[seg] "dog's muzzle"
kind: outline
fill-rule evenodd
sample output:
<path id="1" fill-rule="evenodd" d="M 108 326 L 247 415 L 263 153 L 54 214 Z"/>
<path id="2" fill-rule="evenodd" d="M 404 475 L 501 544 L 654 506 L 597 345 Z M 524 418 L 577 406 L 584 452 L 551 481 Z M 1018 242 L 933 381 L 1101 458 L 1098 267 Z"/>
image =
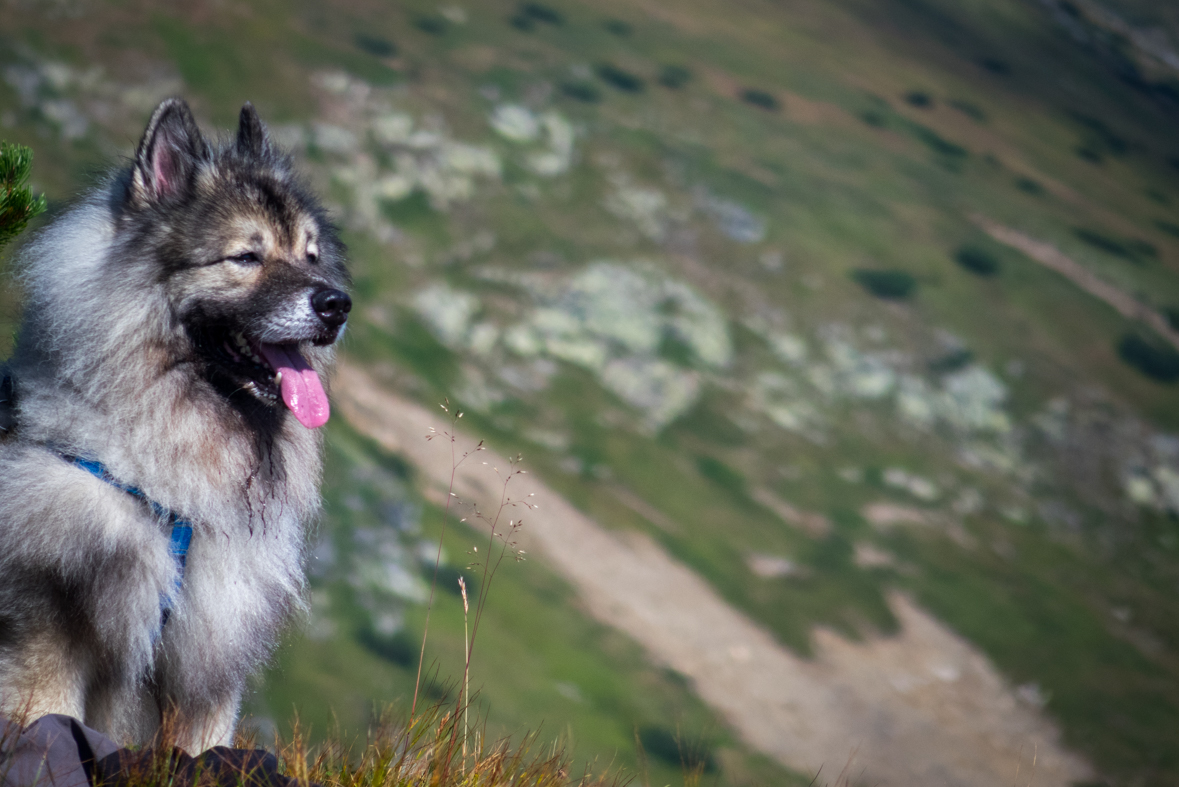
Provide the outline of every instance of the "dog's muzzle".
<path id="1" fill-rule="evenodd" d="M 322 322 L 329 328 L 337 328 L 345 323 L 352 306 L 351 298 L 347 294 L 340 290 L 332 288 L 327 288 L 316 291 L 311 297 L 311 306 Z"/>

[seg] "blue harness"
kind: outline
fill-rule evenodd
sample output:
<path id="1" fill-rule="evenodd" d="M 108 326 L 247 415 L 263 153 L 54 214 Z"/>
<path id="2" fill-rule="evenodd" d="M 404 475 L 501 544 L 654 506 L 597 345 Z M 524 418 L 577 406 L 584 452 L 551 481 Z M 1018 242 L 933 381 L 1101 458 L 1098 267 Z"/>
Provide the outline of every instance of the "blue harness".
<path id="1" fill-rule="evenodd" d="M 97 478 L 147 504 L 155 515 L 161 519 L 166 519 L 171 526 L 170 543 L 170 552 L 177 566 L 177 577 L 175 583 L 175 596 L 181 592 L 188 552 L 193 534 L 193 527 L 191 523 L 147 497 L 140 489 L 125 484 L 114 478 L 100 461 L 65 454 L 61 454 L 65 460 L 90 473 Z M 161 597 L 161 630 L 167 622 L 174 604 L 174 595 L 166 594 Z"/>

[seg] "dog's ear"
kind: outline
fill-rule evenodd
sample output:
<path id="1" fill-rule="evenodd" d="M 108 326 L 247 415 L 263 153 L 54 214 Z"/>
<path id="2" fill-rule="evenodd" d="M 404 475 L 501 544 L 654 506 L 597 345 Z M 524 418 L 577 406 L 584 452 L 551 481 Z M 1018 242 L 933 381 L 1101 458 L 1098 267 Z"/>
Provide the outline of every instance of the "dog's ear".
<path id="1" fill-rule="evenodd" d="M 246 102 L 242 107 L 236 141 L 237 151 L 244 156 L 261 157 L 269 152 L 269 136 L 252 103 Z"/>
<path id="2" fill-rule="evenodd" d="M 131 185 L 131 198 L 140 205 L 145 206 L 181 195 L 190 188 L 193 175 L 199 162 L 207 157 L 207 145 L 186 102 L 177 98 L 164 100 L 154 112 L 137 149 Z"/>

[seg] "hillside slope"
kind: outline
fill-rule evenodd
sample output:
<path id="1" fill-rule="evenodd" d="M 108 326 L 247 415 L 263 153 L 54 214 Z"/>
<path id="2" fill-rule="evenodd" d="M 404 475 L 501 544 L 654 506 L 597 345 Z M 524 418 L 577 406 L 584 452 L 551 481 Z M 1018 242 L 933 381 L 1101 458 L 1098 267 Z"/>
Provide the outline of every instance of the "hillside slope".
<path id="1" fill-rule="evenodd" d="M 906 639 L 911 608 L 924 610 L 987 659 L 1021 710 L 1060 728 L 1063 743 L 1110 783 L 1167 784 L 1179 779 L 1179 600 L 1178 353 L 1169 341 L 1179 319 L 1179 166 L 1175 15 L 1140 2 L 849 0 L 442 4 L 312 3 L 33 5 L 10 0 L 0 8 L 0 136 L 35 148 L 37 185 L 57 208 L 132 144 L 157 99 L 182 92 L 207 124 L 227 126 L 250 99 L 332 202 L 352 250 L 357 303 L 344 352 L 384 389 L 432 408 L 446 396 L 466 413 L 465 427 L 505 453 L 522 452 L 547 485 L 595 523 L 655 544 L 799 663 L 824 664 L 834 640 L 870 653 Z M 327 513 L 311 562 L 314 616 L 258 690 L 255 713 L 281 722 L 294 704 L 316 725 L 362 730 L 375 703 L 411 694 L 430 543 L 440 528 L 437 491 L 422 473 L 343 422 L 330 425 Z M 695 694 L 679 669 L 652 663 L 630 638 L 602 626 L 548 561 L 505 566 L 492 598 L 482 681 L 490 729 L 517 733 L 542 724 L 568 736 L 577 755 L 637 766 L 645 749 L 652 783 L 672 781 L 679 769 L 676 732 L 715 753 L 710 772 L 725 783 L 771 783 L 794 777 L 756 752 Z M 447 668 L 431 690 L 440 697 L 462 647 L 461 605 L 444 593 L 429 657 Z M 459 526 L 446 537 L 448 584 L 458 576 L 475 533 Z M 19 293 L 7 286 L 0 297 L 1 351 L 17 323 Z"/>

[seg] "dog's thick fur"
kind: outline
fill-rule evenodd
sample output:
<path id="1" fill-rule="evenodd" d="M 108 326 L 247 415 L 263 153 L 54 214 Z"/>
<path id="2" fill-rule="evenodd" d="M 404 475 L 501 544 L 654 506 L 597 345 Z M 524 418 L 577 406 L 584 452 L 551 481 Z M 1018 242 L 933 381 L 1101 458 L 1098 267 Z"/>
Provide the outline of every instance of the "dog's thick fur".
<path id="1" fill-rule="evenodd" d="M 69 714 L 121 741 L 146 741 L 169 714 L 176 714 L 179 745 L 192 752 L 231 741 L 245 681 L 267 658 L 283 623 L 301 605 L 303 534 L 319 510 L 320 439 L 274 379 L 275 364 L 254 366 L 234 350 L 286 347 L 325 379 L 348 307 L 342 245 L 320 206 L 295 177 L 288 158 L 273 148 L 252 106 L 245 105 L 236 138 L 215 144 L 203 138 L 186 104 L 173 98 L 156 109 L 132 164 L 33 238 L 18 259 L 26 295 L 23 323 L 8 371 L 14 384 L 16 428 L 0 442 L 0 714 L 30 719 L 51 713 Z M 97 459 L 119 480 L 192 523 L 194 532 L 180 589 L 168 524 L 150 506 L 69 462 L 70 455 Z M 164 623 L 161 598 L 171 606 Z"/>

